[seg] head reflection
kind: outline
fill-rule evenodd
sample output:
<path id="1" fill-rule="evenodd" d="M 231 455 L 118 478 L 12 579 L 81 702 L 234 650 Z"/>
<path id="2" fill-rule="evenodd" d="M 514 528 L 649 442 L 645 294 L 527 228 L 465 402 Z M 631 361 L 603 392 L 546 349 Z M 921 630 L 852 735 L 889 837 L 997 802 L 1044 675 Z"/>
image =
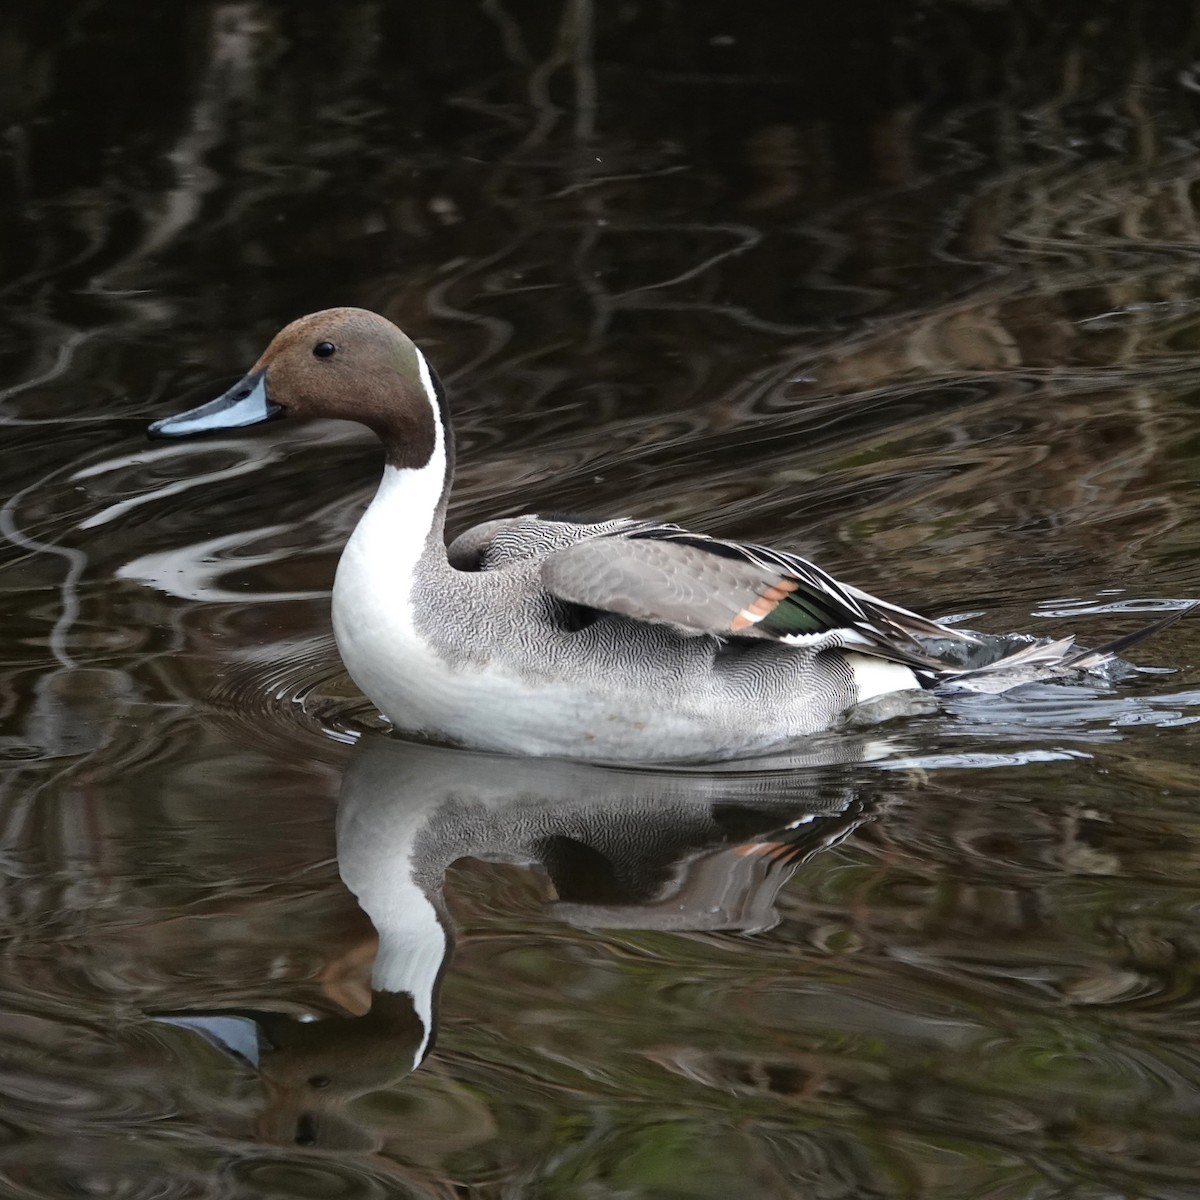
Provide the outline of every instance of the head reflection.
<path id="1" fill-rule="evenodd" d="M 553 917 L 582 928 L 756 932 L 774 925 L 777 893 L 801 864 L 871 817 L 845 766 L 877 752 L 881 744 L 842 737 L 784 763 L 727 764 L 717 769 L 636 770 L 560 760 L 507 758 L 367 736 L 356 746 L 343 778 L 337 825 L 338 870 L 378 933 L 378 948 L 371 968 L 369 1009 L 360 1015 L 304 1021 L 289 1016 L 254 1014 L 256 1046 L 252 1053 L 214 1029 L 210 1018 L 202 1032 L 253 1062 L 265 1085 L 267 1102 L 257 1132 L 268 1141 L 362 1150 L 378 1144 L 352 1117 L 350 1104 L 366 1094 L 385 1091 L 425 1061 L 435 1043 L 439 992 L 455 939 L 441 890 L 447 868 L 462 858 L 526 865 L 545 872 Z"/>

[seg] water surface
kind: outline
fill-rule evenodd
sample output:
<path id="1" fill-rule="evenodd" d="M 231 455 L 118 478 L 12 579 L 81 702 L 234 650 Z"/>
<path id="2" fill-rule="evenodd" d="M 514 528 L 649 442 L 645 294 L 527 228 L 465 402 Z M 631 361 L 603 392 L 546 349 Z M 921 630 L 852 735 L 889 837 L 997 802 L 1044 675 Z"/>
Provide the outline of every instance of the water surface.
<path id="1" fill-rule="evenodd" d="M 343 302 L 384 310 L 420 341 L 450 387 L 461 451 L 451 526 L 533 509 L 657 515 L 802 551 L 854 584 L 985 631 L 1105 639 L 1200 594 L 1199 25 L 1186 4 L 866 3 L 848 6 L 452 1 L 437 5 L 208 2 L 179 6 L 20 3 L 0 37 L 0 497 L 0 732 L 5 972 L 0 977 L 0 1192 L 11 1196 L 1130 1197 L 1195 1196 L 1200 1073 L 1196 1018 L 1200 621 L 1185 621 L 1132 653 L 1138 670 L 981 699 L 819 740 L 795 760 L 717 772 L 617 772 L 575 764 L 520 764 L 359 735 L 380 725 L 343 676 L 327 630 L 331 573 L 381 465 L 370 437 L 346 425 L 288 423 L 202 443 L 148 444 L 144 423 L 223 391 L 291 316 Z M 370 967 L 380 946 L 424 967 L 427 1023 L 371 997 Z"/>

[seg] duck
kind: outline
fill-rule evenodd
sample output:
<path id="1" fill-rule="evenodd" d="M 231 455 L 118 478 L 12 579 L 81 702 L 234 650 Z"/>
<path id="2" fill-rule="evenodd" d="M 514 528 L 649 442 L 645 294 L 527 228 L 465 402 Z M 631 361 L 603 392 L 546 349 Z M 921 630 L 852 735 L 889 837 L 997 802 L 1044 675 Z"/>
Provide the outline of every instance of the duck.
<path id="1" fill-rule="evenodd" d="M 946 661 L 953 649 L 978 645 L 976 636 L 901 607 L 839 580 L 798 554 L 693 532 L 675 523 L 633 516 L 588 520 L 533 513 L 484 521 L 446 543 L 445 530 L 455 465 L 454 434 L 445 389 L 421 348 L 390 319 L 362 308 L 336 307 L 302 316 L 279 331 L 244 378 L 215 400 L 149 425 L 154 438 L 184 438 L 301 416 L 355 420 L 375 433 L 386 456 L 382 479 L 340 556 L 332 594 L 332 626 L 338 650 L 350 678 L 398 732 L 483 751 L 646 764 L 716 761 L 765 754 L 833 729 L 864 707 L 953 685 L 997 692 L 1025 681 L 1093 668 L 1196 607 L 1174 612 L 1149 627 L 1093 651 L 1075 650 L 1071 639 L 1023 648 L 987 665 L 969 668 Z"/>

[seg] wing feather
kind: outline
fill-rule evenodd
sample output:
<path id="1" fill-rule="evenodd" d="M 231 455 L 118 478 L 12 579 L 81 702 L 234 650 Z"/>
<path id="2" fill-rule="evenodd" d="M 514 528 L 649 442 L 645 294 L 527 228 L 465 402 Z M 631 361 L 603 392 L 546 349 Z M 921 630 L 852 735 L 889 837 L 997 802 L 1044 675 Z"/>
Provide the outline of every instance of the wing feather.
<path id="1" fill-rule="evenodd" d="M 922 670 L 942 665 L 923 651 L 918 637 L 935 637 L 974 642 L 973 638 L 843 584 L 806 559 L 770 548 L 721 540 L 666 525 L 641 525 L 586 539 L 548 555 L 540 567 L 543 586 L 561 600 L 654 623 L 669 624 L 696 633 L 761 638 L 817 648 L 845 645 Z"/>

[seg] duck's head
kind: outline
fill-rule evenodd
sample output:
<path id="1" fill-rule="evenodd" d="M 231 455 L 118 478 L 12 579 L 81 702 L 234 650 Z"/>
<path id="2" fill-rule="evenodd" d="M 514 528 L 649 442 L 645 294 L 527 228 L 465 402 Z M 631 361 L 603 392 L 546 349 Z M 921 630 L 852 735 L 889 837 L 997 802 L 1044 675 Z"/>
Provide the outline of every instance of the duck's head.
<path id="1" fill-rule="evenodd" d="M 368 310 L 346 307 L 325 310 L 296 319 L 280 331 L 246 376 L 218 398 L 192 410 L 153 423 L 147 432 L 155 438 L 185 437 L 257 424 L 286 415 L 322 417 L 358 421 L 380 435 L 393 466 L 420 467 L 428 462 L 434 451 L 438 423 L 446 424 L 444 396 L 438 379 L 415 344 L 393 322 Z"/>

